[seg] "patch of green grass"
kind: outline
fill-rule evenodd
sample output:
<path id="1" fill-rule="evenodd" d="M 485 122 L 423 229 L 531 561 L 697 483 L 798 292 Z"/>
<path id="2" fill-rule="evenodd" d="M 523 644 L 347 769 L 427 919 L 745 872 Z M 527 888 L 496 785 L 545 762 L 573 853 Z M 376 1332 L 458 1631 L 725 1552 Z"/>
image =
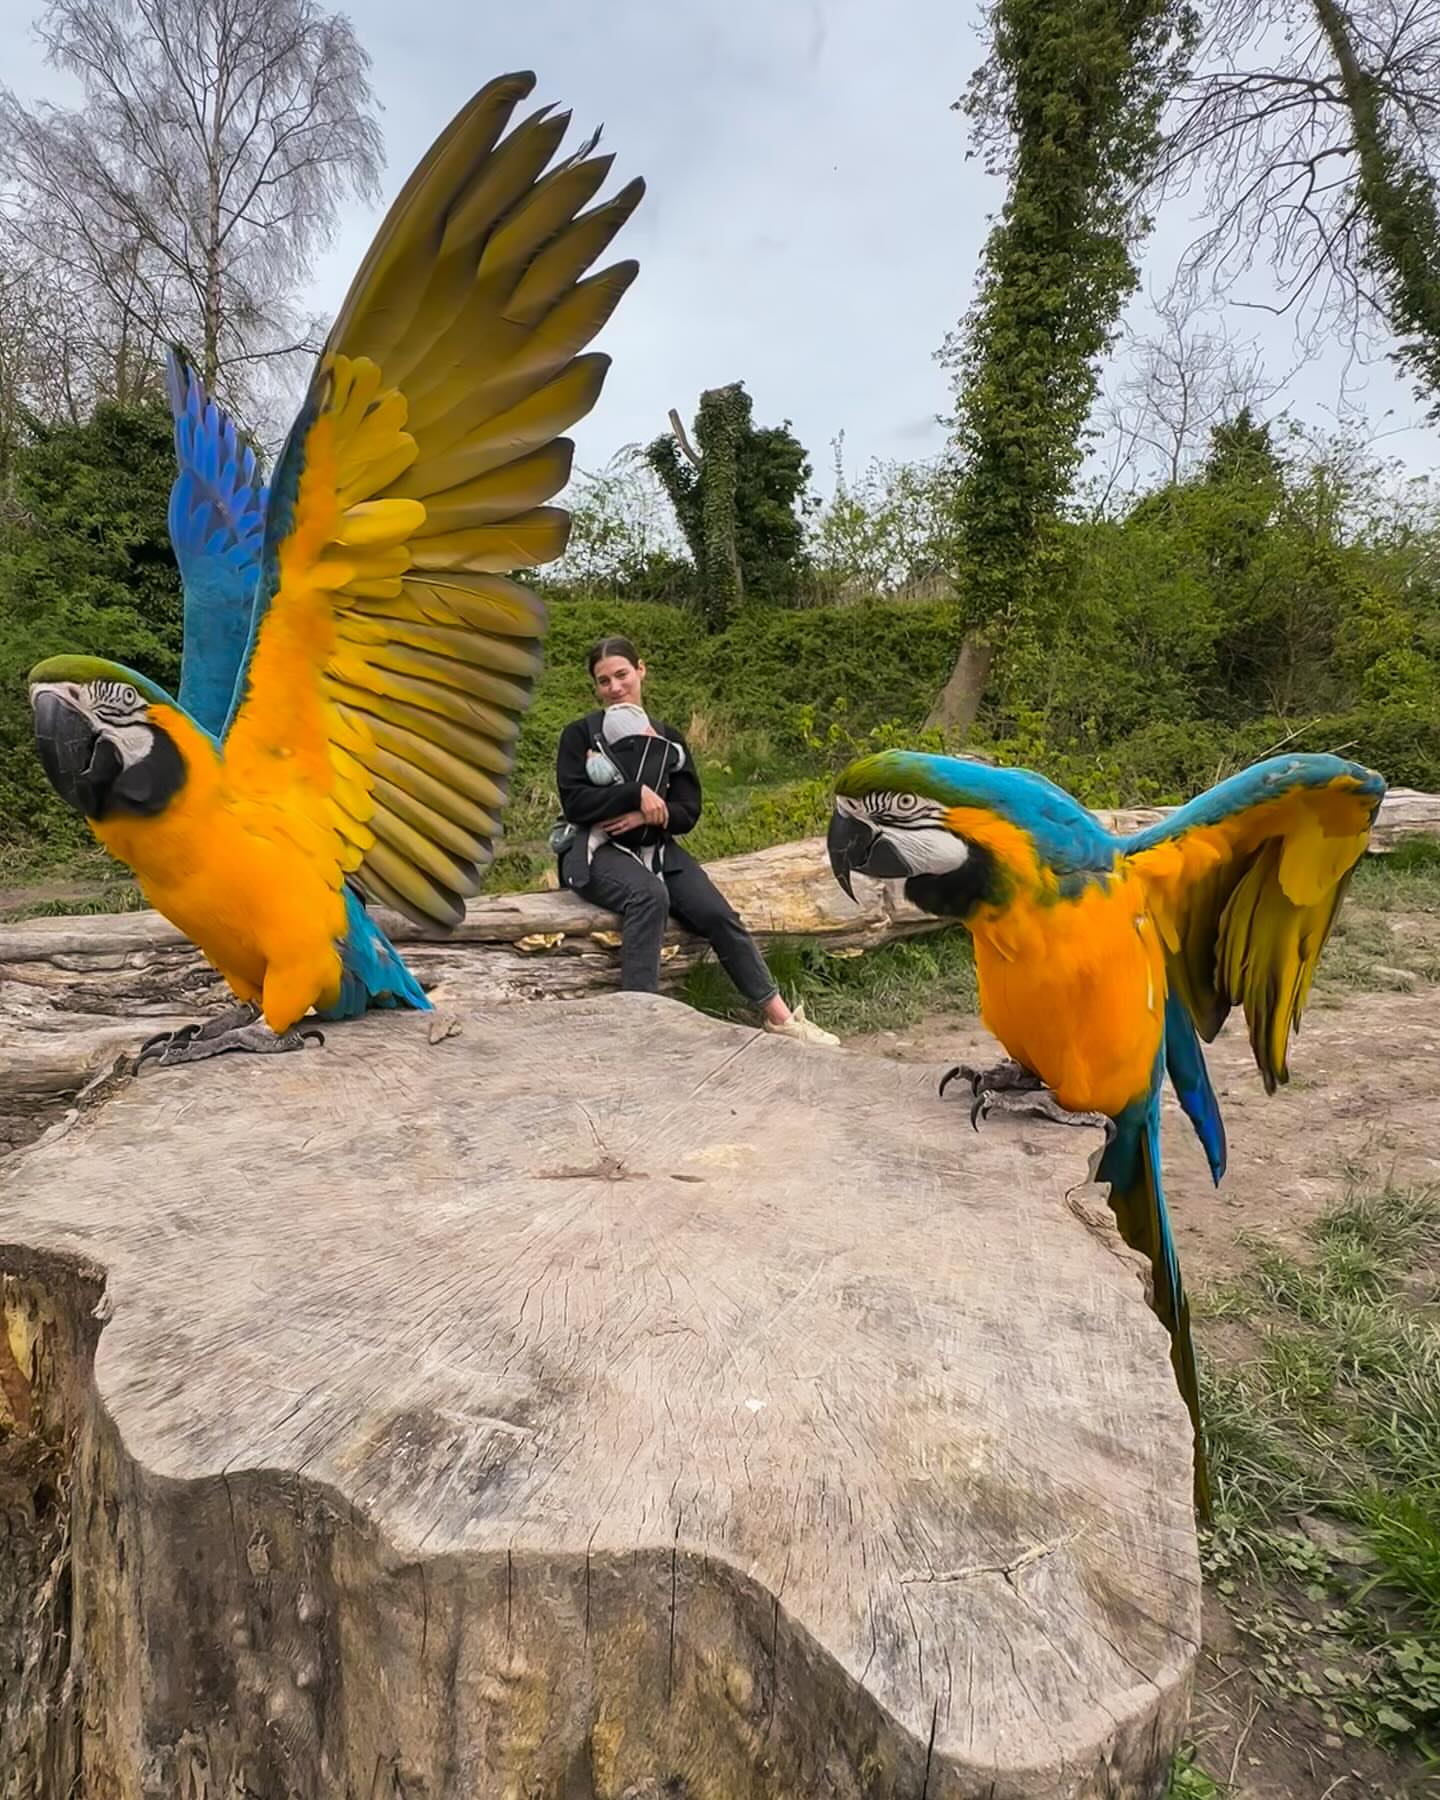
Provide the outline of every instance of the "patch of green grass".
<path id="1" fill-rule="evenodd" d="M 1414 911 L 1440 909 L 1440 838 L 1417 836 L 1400 840 L 1387 854 L 1365 856 L 1356 870 L 1351 887 L 1352 895 L 1359 897 L 1363 904 L 1385 910 L 1392 909 Z"/>
<path id="2" fill-rule="evenodd" d="M 148 904 L 138 887 L 131 882 L 119 882 L 87 894 L 45 897 L 0 911 L 0 923 L 17 923 L 34 918 L 122 913 L 145 910 Z"/>
<path id="3" fill-rule="evenodd" d="M 1169 1783 L 1164 1800 L 1220 1800 L 1224 1790 L 1220 1783 L 1203 1769 L 1196 1760 L 1194 1748 L 1186 1745 L 1177 1756 L 1172 1766 Z"/>
<path id="4" fill-rule="evenodd" d="M 1256 1357 L 1224 1372 L 1207 1363 L 1203 1394 L 1216 1517 L 1202 1547 L 1205 1567 L 1252 1646 L 1257 1679 L 1272 1692 L 1312 1700 L 1329 1729 L 1431 1754 L 1431 1739 L 1440 1739 L 1440 1318 L 1413 1298 L 1440 1273 L 1440 1188 L 1391 1188 L 1349 1198 L 1312 1227 L 1313 1254 L 1303 1259 L 1264 1250 L 1246 1279 L 1228 1290 L 1210 1316 L 1243 1317 L 1261 1336 Z"/>
<path id="5" fill-rule="evenodd" d="M 978 1003 L 970 934 L 959 926 L 916 938 L 883 945 L 862 955 L 838 955 L 810 943 L 777 943 L 766 948 L 766 960 L 789 1005 L 804 1004 L 807 1015 L 843 1037 L 900 1027 L 937 1010 L 973 1011 Z M 690 1005 L 719 1018 L 750 1020 L 751 1012 L 715 961 L 708 958 L 689 974 L 682 995 Z"/>

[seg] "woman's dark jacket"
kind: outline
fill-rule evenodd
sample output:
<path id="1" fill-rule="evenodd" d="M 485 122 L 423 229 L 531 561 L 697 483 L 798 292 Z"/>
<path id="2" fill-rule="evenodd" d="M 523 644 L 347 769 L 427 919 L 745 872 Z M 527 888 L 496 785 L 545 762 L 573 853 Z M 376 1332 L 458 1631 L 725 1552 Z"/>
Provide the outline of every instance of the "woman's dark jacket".
<path id="1" fill-rule="evenodd" d="M 640 782 L 597 784 L 587 779 L 586 760 L 589 750 L 608 751 L 600 730 L 604 711 L 597 710 L 568 724 L 558 741 L 556 778 L 562 813 L 567 821 L 579 828 L 558 858 L 561 884 L 571 888 L 584 886 L 589 874 L 588 840 L 591 827 L 640 808 Z M 641 826 L 616 836 L 610 841 L 631 850 L 661 844 L 658 862 L 662 869 L 669 865 L 674 839 L 687 833 L 698 823 L 702 809 L 702 791 L 688 745 L 679 731 L 660 720 L 652 720 L 656 732 L 682 749 L 685 759 L 660 792 L 670 812 L 667 827 Z"/>

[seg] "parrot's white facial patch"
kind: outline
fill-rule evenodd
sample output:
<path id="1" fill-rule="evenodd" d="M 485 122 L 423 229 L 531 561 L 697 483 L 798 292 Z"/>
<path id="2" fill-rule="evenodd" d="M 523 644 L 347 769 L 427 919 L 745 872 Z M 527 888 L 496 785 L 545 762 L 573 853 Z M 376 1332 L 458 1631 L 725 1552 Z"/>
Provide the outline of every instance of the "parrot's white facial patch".
<path id="1" fill-rule="evenodd" d="M 944 875 L 958 870 L 970 857 L 968 842 L 943 823 L 945 809 L 941 804 L 911 793 L 876 792 L 859 798 L 841 796 L 835 801 L 838 810 L 863 821 L 886 838 L 900 854 L 913 875 Z"/>
<path id="2" fill-rule="evenodd" d="M 943 827 L 924 827 L 896 830 L 882 826 L 879 827 L 900 852 L 915 875 L 941 875 L 954 872 L 969 859 L 969 848 L 964 839 Z"/>
<path id="3" fill-rule="evenodd" d="M 52 692 L 89 720 L 97 732 L 113 743 L 126 768 L 134 767 L 150 753 L 155 741 L 154 731 L 147 719 L 148 701 L 129 683 L 108 679 L 89 683 L 61 682 L 44 684 L 44 691 Z"/>

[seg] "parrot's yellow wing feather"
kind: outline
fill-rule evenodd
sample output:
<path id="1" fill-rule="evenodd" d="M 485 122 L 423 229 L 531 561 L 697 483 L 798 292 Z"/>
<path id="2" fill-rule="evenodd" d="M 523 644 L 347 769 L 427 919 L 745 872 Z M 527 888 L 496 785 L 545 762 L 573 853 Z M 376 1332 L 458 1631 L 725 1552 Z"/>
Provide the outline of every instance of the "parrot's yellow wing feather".
<path id="1" fill-rule="evenodd" d="M 1288 1079 L 1288 1046 L 1309 995 L 1320 955 L 1357 862 L 1364 852 L 1385 785 L 1378 774 L 1336 758 L 1311 755 L 1272 759 L 1236 775 L 1134 841 L 1127 860 L 1144 875 L 1151 908 L 1165 940 L 1170 980 L 1204 1039 L 1213 1040 L 1234 1004 L 1244 1009 L 1254 1056 L 1268 1092 Z"/>
<path id="2" fill-rule="evenodd" d="M 545 608 L 510 572 L 551 560 L 565 549 L 570 515 L 549 503 L 569 479 L 573 446 L 561 435 L 595 405 L 609 360 L 584 353 L 636 273 L 633 262 L 585 275 L 641 199 L 641 182 L 585 213 L 611 166 L 590 144 L 550 169 L 569 118 L 542 110 L 501 136 L 534 77 L 515 75 L 490 83 L 443 133 L 393 205 L 344 302 L 271 484 L 265 567 L 247 670 L 223 747 L 234 789 L 252 806 L 305 816 L 307 841 L 323 843 L 337 884 L 345 877 L 422 924 L 455 925 L 494 854 L 519 725 L 540 667 Z"/>

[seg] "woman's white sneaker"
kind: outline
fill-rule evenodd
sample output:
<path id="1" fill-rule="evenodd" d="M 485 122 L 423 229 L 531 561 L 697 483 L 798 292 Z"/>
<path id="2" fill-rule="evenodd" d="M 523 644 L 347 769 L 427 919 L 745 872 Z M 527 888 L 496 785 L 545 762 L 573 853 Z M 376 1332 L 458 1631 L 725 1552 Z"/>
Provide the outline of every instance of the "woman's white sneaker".
<path id="1" fill-rule="evenodd" d="M 763 1029 L 767 1032 L 811 1045 L 829 1047 L 839 1047 L 840 1041 L 838 1037 L 806 1019 L 803 1004 L 795 1006 L 789 1019 L 784 1024 L 776 1024 L 768 1019 L 763 1021 Z"/>

